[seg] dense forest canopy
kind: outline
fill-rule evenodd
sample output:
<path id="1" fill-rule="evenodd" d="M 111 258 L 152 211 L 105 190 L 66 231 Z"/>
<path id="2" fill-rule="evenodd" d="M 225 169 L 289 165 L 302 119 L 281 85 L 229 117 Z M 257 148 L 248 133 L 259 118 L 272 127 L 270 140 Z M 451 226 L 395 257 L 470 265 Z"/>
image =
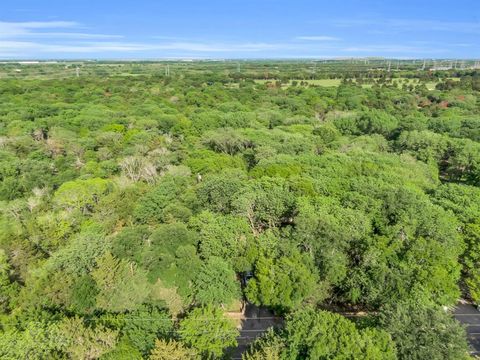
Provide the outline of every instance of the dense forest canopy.
<path id="1" fill-rule="evenodd" d="M 460 297 L 480 302 L 480 73 L 474 70 L 424 71 L 401 61 L 395 71 L 365 63 L 360 70 L 347 62 L 319 64 L 312 73 L 312 63 L 278 62 L 206 63 L 171 63 L 171 73 L 164 72 L 165 64 L 81 64 L 79 75 L 55 78 L 60 65 L 35 65 L 0 82 L 0 359 L 193 359 L 226 358 L 237 342 L 238 329 L 227 313 L 236 310 L 242 300 L 270 309 L 286 319 L 283 328 L 270 331 L 252 344 L 243 359 L 459 359 L 468 357 L 464 329 L 443 308 L 453 306 Z M 369 315 L 354 322 L 328 309 L 360 310 Z M 320 86 L 318 79 L 338 79 L 336 86 Z M 0 72 L 7 73 L 16 65 L 5 64 Z"/>

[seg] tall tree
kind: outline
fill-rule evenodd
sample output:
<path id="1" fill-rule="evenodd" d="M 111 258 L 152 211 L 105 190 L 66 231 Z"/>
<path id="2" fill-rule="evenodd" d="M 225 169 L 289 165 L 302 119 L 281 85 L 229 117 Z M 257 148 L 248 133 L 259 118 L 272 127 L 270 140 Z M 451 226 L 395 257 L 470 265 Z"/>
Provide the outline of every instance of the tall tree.
<path id="1" fill-rule="evenodd" d="M 430 308 L 409 304 L 403 304 L 401 303 L 394 306 L 390 306 L 384 309 L 380 315 L 380 321 L 381 325 L 392 337 L 395 342 L 399 359 L 424 360 L 453 360 L 468 359 L 468 348 L 466 338 L 465 330 L 450 314 L 439 308 Z"/>
<path id="2" fill-rule="evenodd" d="M 174 340 L 162 340 L 160 339 L 155 342 L 155 346 L 153 350 L 152 350 L 148 359 L 151 360 L 196 360 L 201 359 L 194 350 L 184 346 L 181 342 Z"/>
<path id="3" fill-rule="evenodd" d="M 116 259 L 110 252 L 106 252 L 103 256 L 98 259 L 96 267 L 91 274 L 99 291 L 96 300 L 97 307 L 108 311 L 119 312 L 127 310 L 133 310 L 137 308 L 149 294 L 150 288 L 147 282 L 146 273 L 135 265 L 124 260 Z"/>
<path id="4" fill-rule="evenodd" d="M 285 329 L 286 345 L 286 359 L 316 359 L 321 360 L 334 359 L 395 360 L 396 356 L 394 344 L 389 334 L 384 331 L 369 328 L 365 329 L 358 329 L 355 324 L 338 314 L 307 308 L 294 313 L 288 317 Z"/>
<path id="5" fill-rule="evenodd" d="M 202 356 L 202 358 L 209 359 L 218 358 L 222 356 L 226 348 L 238 345 L 236 339 L 240 334 L 232 320 L 226 318 L 220 308 L 209 306 L 194 309 L 180 322 L 179 333 L 181 339 L 187 344 L 197 350 Z"/>
<path id="6" fill-rule="evenodd" d="M 203 264 L 200 271 L 194 280 L 195 296 L 196 301 L 201 304 L 222 305 L 220 304 L 229 305 L 235 300 L 240 298 L 240 284 L 236 277 L 236 274 L 229 263 L 218 257 L 211 257 L 207 262 Z"/>

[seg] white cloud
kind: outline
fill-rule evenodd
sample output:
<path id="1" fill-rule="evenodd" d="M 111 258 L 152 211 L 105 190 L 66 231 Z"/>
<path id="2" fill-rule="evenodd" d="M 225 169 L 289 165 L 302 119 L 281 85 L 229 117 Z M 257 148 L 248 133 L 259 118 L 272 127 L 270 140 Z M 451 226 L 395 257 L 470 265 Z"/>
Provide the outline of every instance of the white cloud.
<path id="1" fill-rule="evenodd" d="M 150 50 L 150 46 L 146 45 L 130 43 L 114 42 L 94 42 L 86 43 L 64 44 L 48 44 L 23 41 L 0 41 L 0 56 L 5 52 L 16 53 L 29 55 L 33 55 L 41 53 L 88 53 L 108 51 L 121 51 L 121 52 Z"/>
<path id="2" fill-rule="evenodd" d="M 115 52 L 161 51 L 172 51 L 209 53 L 222 52 L 250 52 L 263 51 L 282 48 L 282 44 L 254 43 L 211 43 L 189 42 L 151 43 L 117 42 L 107 42 L 103 41 L 91 42 L 77 42 L 70 44 L 48 44 L 28 41 L 0 40 L 0 56 L 5 57 L 5 53 L 23 54 L 27 56 L 50 53 L 55 54 L 82 53 Z"/>
<path id="3" fill-rule="evenodd" d="M 23 57 L 32 57 L 50 54 L 54 55 L 59 54 L 79 54 L 117 52 L 165 52 L 170 51 L 199 53 L 242 52 L 249 52 L 266 51 L 280 48 L 288 45 L 255 42 L 215 42 L 189 41 L 184 39 L 169 37 L 155 37 L 153 42 L 132 42 L 116 40 L 125 38 L 121 35 L 98 34 L 74 31 L 80 27 L 79 23 L 68 21 L 22 22 L 8 22 L 0 21 L 0 57 L 4 58 L 13 54 Z"/>
<path id="4" fill-rule="evenodd" d="M 125 37 L 121 35 L 101 34 L 84 33 L 72 32 L 38 32 L 36 33 L 28 33 L 23 36 L 21 35 L 17 36 L 17 38 L 36 38 L 57 39 L 116 39 L 120 39 Z"/>
<path id="5" fill-rule="evenodd" d="M 465 33 L 480 33 L 480 23 L 476 22 L 460 22 L 420 19 L 402 19 L 368 18 L 362 19 L 341 19 L 333 20 L 333 24 L 338 27 L 375 27 L 381 27 L 380 32 L 385 33 L 393 31 L 413 32 L 422 31 L 439 31 Z"/>
<path id="6" fill-rule="evenodd" d="M 317 36 L 298 36 L 294 39 L 300 40 L 313 41 L 335 41 L 340 40 L 340 39 L 336 37 L 320 35 L 315 35 Z"/>
<path id="7" fill-rule="evenodd" d="M 262 51 L 276 49 L 281 48 L 283 44 L 259 43 L 225 43 L 193 42 L 173 42 L 171 43 L 160 44 L 158 45 L 153 45 L 156 49 L 171 50 L 191 51 L 198 52 L 229 52 L 244 51 L 248 52 L 255 51 Z"/>
<path id="8" fill-rule="evenodd" d="M 423 53 L 427 54 L 444 53 L 449 51 L 445 49 L 436 48 L 434 49 L 429 48 L 419 47 L 400 45 L 367 45 L 365 46 L 356 46 L 348 47 L 341 50 L 347 52 L 352 52 L 375 53 L 375 54 L 382 53 L 400 53 L 419 54 Z"/>
<path id="9" fill-rule="evenodd" d="M 138 41 L 129 41 L 127 37 L 117 35 L 89 33 L 81 24 L 71 21 L 9 22 L 0 21 L 0 58 L 67 58 L 81 55 L 105 57 L 116 56 L 123 53 L 127 56 L 174 57 L 190 56 L 194 57 L 223 56 L 228 57 L 228 53 L 234 56 L 283 57 L 278 54 L 282 53 L 287 57 L 322 58 L 341 56 L 357 56 L 390 54 L 396 56 L 405 55 L 449 53 L 445 50 L 446 44 L 423 44 L 410 42 L 406 44 L 381 45 L 377 44 L 372 45 L 350 44 L 345 40 L 329 35 L 308 35 L 296 36 L 285 42 L 233 41 L 224 40 L 214 41 L 167 36 L 150 36 Z M 346 20 L 338 26 L 354 26 L 377 23 L 370 20 Z M 407 27 L 408 22 L 397 20 L 384 20 L 383 24 L 391 24 L 397 28 Z M 445 22 L 443 25 L 437 24 L 436 28 L 446 28 Z M 417 20 L 409 23 L 420 26 Z M 329 54 L 320 56 L 312 54 Z"/>
<path id="10" fill-rule="evenodd" d="M 63 29 L 76 27 L 78 25 L 76 22 L 66 21 L 56 21 L 34 22 L 10 22 L 0 21 L 0 37 L 5 38 L 9 38 L 21 35 L 31 34 L 32 30 L 47 29 Z"/>
<path id="11" fill-rule="evenodd" d="M 100 34 L 71 31 L 66 32 L 65 30 L 74 30 L 80 27 L 80 23 L 69 21 L 56 21 L 34 22 L 8 22 L 0 21 L 0 39 L 8 39 L 12 40 L 32 38 L 65 39 L 111 39 L 120 38 L 124 37 L 120 35 Z M 62 30 L 60 31 L 50 31 L 52 30 Z"/>

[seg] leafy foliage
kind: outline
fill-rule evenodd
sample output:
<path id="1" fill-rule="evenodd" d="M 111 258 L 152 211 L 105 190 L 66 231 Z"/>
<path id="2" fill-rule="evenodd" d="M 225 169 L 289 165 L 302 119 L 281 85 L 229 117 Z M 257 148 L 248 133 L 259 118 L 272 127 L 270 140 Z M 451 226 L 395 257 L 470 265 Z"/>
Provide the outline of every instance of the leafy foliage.
<path id="1" fill-rule="evenodd" d="M 306 309 L 295 313 L 287 320 L 286 330 L 286 359 L 293 359 L 303 358 L 312 359 L 348 358 L 355 359 L 396 359 L 394 344 L 388 334 L 382 330 L 372 329 L 357 329 L 354 324 L 340 315 L 322 311 L 316 311 L 312 309 Z"/>
<path id="2" fill-rule="evenodd" d="M 96 303 L 98 308 L 114 312 L 136 309 L 148 295 L 149 289 L 146 278 L 146 274 L 141 270 L 137 269 L 135 265 L 124 260 L 119 260 L 112 256 L 108 251 L 98 260 L 96 268 L 92 272 L 92 277 L 99 292 L 96 299 Z"/>
<path id="3" fill-rule="evenodd" d="M 156 340 L 154 349 L 152 351 L 149 357 L 149 360 L 190 360 L 199 359 L 194 350 L 185 347 L 180 343 L 174 340 Z"/>
<path id="4" fill-rule="evenodd" d="M 416 306 L 409 304 L 399 304 L 383 310 L 380 317 L 382 327 L 391 334 L 396 346 L 399 358 L 404 359 L 467 359 L 468 348 L 465 335 L 465 330 L 458 323 L 442 310 Z"/>
<path id="5" fill-rule="evenodd" d="M 218 308 L 207 306 L 194 309 L 188 314 L 186 318 L 181 321 L 179 330 L 181 339 L 187 344 L 195 349 L 201 354 L 203 358 L 209 358 L 220 357 L 225 349 L 232 346 L 236 346 L 237 343 L 236 338 L 239 334 L 233 321 L 224 317 L 222 311 Z"/>
<path id="6" fill-rule="evenodd" d="M 170 63 L 172 74 L 164 75 L 162 63 L 81 64 L 82 78 L 46 79 L 69 64 L 32 64 L 0 85 L 0 357 L 10 359 L 56 359 L 69 358 L 134 359 L 217 358 L 228 355 L 227 348 L 235 346 L 238 331 L 228 318 L 244 300 L 285 317 L 284 331 L 268 332 L 245 355 L 245 359 L 385 359 L 462 358 L 466 351 L 464 332 L 439 307 L 453 305 L 460 296 L 480 302 L 480 125 L 479 76 L 477 70 L 422 71 L 404 61 L 396 71 L 384 72 L 380 60 L 371 60 L 369 67 L 334 61 L 316 64 L 322 71 L 311 72 L 311 61 L 251 61 L 242 63 L 242 71 L 233 71 L 231 62 Z M 319 308 L 343 308 L 383 314 L 354 323 Z M 2 70 L 14 72 L 14 64 L 0 64 Z"/>

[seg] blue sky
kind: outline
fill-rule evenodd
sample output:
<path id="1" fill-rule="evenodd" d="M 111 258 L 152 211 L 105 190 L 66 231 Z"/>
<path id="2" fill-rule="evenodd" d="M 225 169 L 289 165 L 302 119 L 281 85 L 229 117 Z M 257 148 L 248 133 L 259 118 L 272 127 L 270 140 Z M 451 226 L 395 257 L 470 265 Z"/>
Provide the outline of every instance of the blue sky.
<path id="1" fill-rule="evenodd" d="M 87 0 L 69 1 L 46 0 L 42 1 L 0 0 L 0 59 L 77 59 L 82 58 L 113 59 L 206 58 L 325 58 L 379 56 L 394 58 L 480 58 L 480 0 L 368 1 L 344 0 L 340 1 L 280 0 L 255 0 L 155 1 L 139 0 L 135 1 Z"/>

